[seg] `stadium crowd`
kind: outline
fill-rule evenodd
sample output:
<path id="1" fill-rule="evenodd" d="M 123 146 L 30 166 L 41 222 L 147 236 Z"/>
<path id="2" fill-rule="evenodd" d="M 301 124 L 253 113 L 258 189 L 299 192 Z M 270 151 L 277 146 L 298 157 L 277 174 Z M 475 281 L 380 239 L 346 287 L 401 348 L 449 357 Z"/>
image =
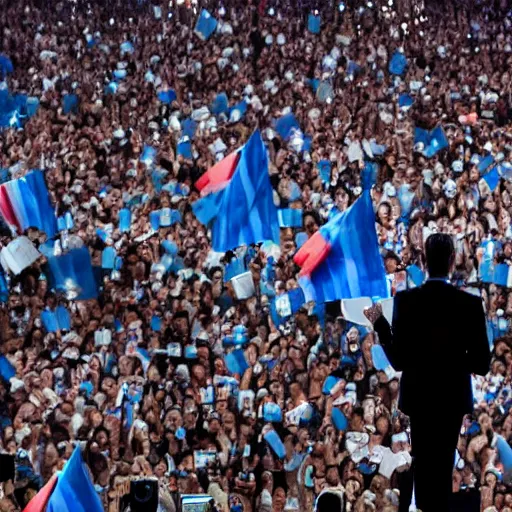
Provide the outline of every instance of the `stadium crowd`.
<path id="1" fill-rule="evenodd" d="M 419 284 L 424 270 L 423 243 L 430 232 L 452 233 L 458 250 L 454 283 L 482 294 L 494 356 L 487 376 L 474 378 L 475 410 L 463 423 L 453 475 L 454 492 L 480 490 L 483 511 L 512 512 L 512 493 L 493 441 L 495 432 L 510 442 L 512 431 L 512 339 L 509 335 L 512 295 L 504 283 L 482 278 L 482 265 L 512 264 L 512 14 L 506 1 L 444 2 L 418 6 L 397 0 L 319 5 L 289 1 L 173 3 L 20 0 L 0 4 L 1 52 L 12 61 L 12 70 L 3 69 L 3 88 L 39 99 L 39 109 L 21 126 L 5 127 L 0 136 L 0 158 L 5 180 L 20 178 L 32 169 L 42 169 L 57 217 L 66 219 L 53 247 L 54 255 L 82 245 L 89 249 L 99 287 L 98 299 L 75 300 L 78 292 L 53 289 L 47 268 L 46 233 L 34 228 L 23 233 L 45 255 L 17 274 L 6 268 L 0 320 L 2 364 L 15 368 L 15 376 L 0 382 L 0 448 L 16 457 L 16 479 L 3 483 L 0 511 L 20 511 L 54 473 L 61 470 L 78 442 L 106 511 L 120 511 L 128 479 L 158 477 L 161 511 L 180 510 L 179 494 L 209 493 L 223 512 L 312 511 L 316 497 L 325 489 L 344 490 L 347 511 L 398 511 L 399 485 L 411 461 L 407 419 L 397 408 L 399 373 L 375 369 L 371 348 L 379 341 L 372 331 L 344 320 L 338 305 L 306 304 L 282 322 L 271 312 L 275 299 L 299 287 L 294 252 L 338 211 L 345 211 L 361 193 L 361 169 L 369 159 L 379 168 L 372 191 L 378 237 L 392 293 Z M 208 229 L 197 221 L 191 206 L 200 196 L 194 184 L 211 166 L 242 146 L 258 128 L 268 149 L 270 177 L 277 207 L 301 211 L 300 226 L 280 228 L 281 245 L 259 244 L 222 254 L 212 252 Z M 235 257 L 248 268 L 257 292 L 241 301 L 227 273 Z M 448 143 L 439 150 L 416 140 L 415 128 L 431 131 L 441 125 Z M 194 27 L 203 7 L 219 22 L 211 37 L 199 37 Z M 292 112 L 300 128 L 287 141 L 276 131 L 276 120 Z M 432 413 L 432 436 L 443 435 L 443 395 Z M 230 106 L 245 105 L 216 115 L 212 106 L 224 92 Z M 389 72 L 396 51 L 407 64 L 403 72 Z M 69 320 L 55 326 L 46 319 L 58 309 Z M 105 249 L 116 248 L 115 264 L 105 265 Z M 15 236 L 5 227 L 0 241 L 5 248 Z M 309 17 L 317 8 L 321 26 L 315 30 Z M 245 364 L 229 356 L 241 350 Z M 432 380 L 436 380 L 436 362 L 432 360 Z"/>

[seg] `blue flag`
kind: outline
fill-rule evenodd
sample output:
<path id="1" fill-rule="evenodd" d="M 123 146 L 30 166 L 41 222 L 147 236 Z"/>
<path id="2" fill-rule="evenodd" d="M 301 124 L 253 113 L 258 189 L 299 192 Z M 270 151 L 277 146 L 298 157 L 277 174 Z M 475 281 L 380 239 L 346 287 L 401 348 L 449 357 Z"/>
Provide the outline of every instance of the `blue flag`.
<path id="1" fill-rule="evenodd" d="M 271 316 L 274 323 L 277 327 L 287 319 L 299 311 L 306 302 L 306 298 L 302 289 L 300 288 L 295 288 L 284 294 L 278 296 L 272 301 L 271 308 Z"/>
<path id="2" fill-rule="evenodd" d="M 402 75 L 405 71 L 407 67 L 408 63 L 405 55 L 397 50 L 394 53 L 390 61 L 388 70 L 391 74 L 396 75 Z"/>
<path id="3" fill-rule="evenodd" d="M 71 300 L 87 300 L 97 298 L 98 294 L 96 283 L 93 272 L 89 250 L 85 247 L 74 249 L 60 256 L 48 256 L 48 263 L 50 271 L 49 280 L 50 288 L 55 289 L 60 292 L 64 292 Z"/>
<path id="4" fill-rule="evenodd" d="M 212 247 L 214 251 L 225 252 L 240 246 L 271 240 L 279 244 L 280 236 L 277 211 L 273 201 L 273 193 L 268 172 L 268 157 L 260 132 L 256 131 L 241 150 L 237 167 L 228 185 L 220 191 L 211 194 L 193 203 L 193 210 L 200 223 L 211 226 L 212 238 Z"/>
<path id="5" fill-rule="evenodd" d="M 58 478 L 55 488 L 48 501 L 46 512 L 104 512 L 99 496 L 95 490 L 87 469 L 81 455 L 80 448 L 77 446 Z"/>
<path id="6" fill-rule="evenodd" d="M 333 301 L 345 298 L 354 298 L 366 296 L 388 298 L 388 290 L 383 262 L 380 255 L 375 225 L 375 217 L 369 188 L 366 188 L 360 198 L 347 210 L 338 214 L 307 241 L 294 257 L 295 262 L 301 267 L 301 283 L 308 298 L 311 294 L 317 303 Z"/>
<path id="7" fill-rule="evenodd" d="M 226 93 L 222 92 L 217 95 L 212 104 L 211 109 L 212 113 L 216 115 L 225 114 L 229 112 L 228 98 Z"/>
<path id="8" fill-rule="evenodd" d="M 287 228 L 289 227 L 294 228 L 298 228 L 302 227 L 302 216 L 303 212 L 302 209 L 297 209 L 288 208 L 284 209 L 279 209 L 278 214 L 279 226 L 282 228 Z"/>
<path id="9" fill-rule="evenodd" d="M 426 158 L 431 158 L 440 151 L 448 147 L 449 143 L 444 131 L 440 125 L 430 132 L 427 130 L 416 127 L 415 130 L 415 144 L 421 143 L 425 147 L 420 151 Z"/>
<path id="10" fill-rule="evenodd" d="M 194 31 L 199 38 L 204 41 L 208 40 L 215 31 L 217 27 L 217 21 L 205 8 L 201 12 L 196 24 Z"/>
<path id="11" fill-rule="evenodd" d="M 321 20 L 320 16 L 317 16 L 313 14 L 309 14 L 308 19 L 308 31 L 314 34 L 320 34 Z"/>
<path id="12" fill-rule="evenodd" d="M 283 116 L 277 120 L 275 127 L 276 131 L 285 142 L 291 136 L 293 129 L 300 129 L 299 123 L 293 114 L 290 113 Z"/>
<path id="13" fill-rule="evenodd" d="M 12 62 L 10 58 L 3 54 L 0 54 L 0 72 L 3 79 L 8 74 L 12 73 L 14 71 L 14 67 Z"/>
<path id="14" fill-rule="evenodd" d="M 14 367 L 13 366 L 3 354 L 0 354 L 0 377 L 6 381 L 8 382 L 11 378 L 15 376 L 16 372 Z"/>
<path id="15" fill-rule="evenodd" d="M 159 92 L 158 92 L 157 96 L 160 102 L 166 104 L 170 104 L 177 99 L 177 97 L 175 91 L 171 89 L 167 90 L 163 90 Z"/>
<path id="16" fill-rule="evenodd" d="M 79 99 L 77 95 L 75 94 L 67 94 L 63 97 L 62 104 L 63 113 L 66 114 L 72 113 L 76 113 L 78 108 L 79 103 Z"/>

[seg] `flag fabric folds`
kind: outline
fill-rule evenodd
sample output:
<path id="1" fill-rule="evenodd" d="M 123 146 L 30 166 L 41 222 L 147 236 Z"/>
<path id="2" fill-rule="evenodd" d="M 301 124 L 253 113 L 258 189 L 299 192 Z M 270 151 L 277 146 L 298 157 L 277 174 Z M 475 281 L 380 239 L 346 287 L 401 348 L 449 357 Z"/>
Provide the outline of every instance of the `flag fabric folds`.
<path id="1" fill-rule="evenodd" d="M 212 243 L 213 250 L 217 252 L 225 252 L 240 246 L 271 240 L 278 244 L 280 239 L 277 211 L 273 201 L 273 193 L 268 172 L 268 156 L 260 132 L 256 131 L 241 150 L 237 166 L 227 186 L 200 199 L 193 204 L 193 211 L 200 222 L 211 229 Z"/>
<path id="2" fill-rule="evenodd" d="M 58 477 L 56 472 L 50 479 L 32 500 L 28 503 L 23 512 L 45 512 L 48 501 L 57 483 Z"/>
<path id="3" fill-rule="evenodd" d="M 64 467 L 62 473 L 58 476 L 57 483 L 48 501 L 46 512 L 104 512 L 99 496 L 95 490 L 86 466 L 83 460 L 79 446 L 77 446 L 72 455 Z"/>
<path id="4" fill-rule="evenodd" d="M 388 69 L 391 74 L 396 75 L 402 75 L 406 69 L 408 64 L 407 59 L 403 53 L 397 50 L 394 53 L 390 61 Z"/>
<path id="5" fill-rule="evenodd" d="M 0 186 L 0 213 L 8 225 L 15 231 L 20 234 L 30 227 L 34 227 L 46 233 L 49 238 L 53 238 L 57 232 L 57 222 L 54 210 L 51 205 L 48 192 L 42 171 L 32 171 L 23 177 L 16 180 L 8 181 Z"/>
<path id="6" fill-rule="evenodd" d="M 200 191 L 202 195 L 205 195 L 225 188 L 231 179 L 237 167 L 240 155 L 240 152 L 234 152 L 219 162 L 202 175 L 200 179 L 195 183 L 195 187 Z"/>
<path id="7" fill-rule="evenodd" d="M 16 371 L 14 367 L 9 361 L 3 354 L 0 354 L 0 377 L 8 383 L 10 379 L 16 375 Z"/>
<path id="8" fill-rule="evenodd" d="M 379 249 L 375 225 L 375 219 L 369 187 L 365 188 L 361 197 L 347 210 L 339 213 L 308 240 L 295 255 L 294 260 L 301 268 L 300 276 L 307 298 L 312 292 L 315 302 L 320 303 L 342 299 L 368 296 L 386 298 L 388 294 L 385 271 Z"/>
<path id="9" fill-rule="evenodd" d="M 415 130 L 415 144 L 421 144 L 424 146 L 418 151 L 427 158 L 431 158 L 440 151 L 448 147 L 449 143 L 444 131 L 440 125 L 434 129 L 430 131 L 416 127 Z"/>
<path id="10" fill-rule="evenodd" d="M 321 17 L 313 14 L 309 14 L 308 19 L 308 31 L 314 34 L 318 34 L 320 33 L 321 23 Z"/>
<path id="11" fill-rule="evenodd" d="M 302 209 L 284 208 L 286 209 L 279 209 L 278 214 L 279 226 L 282 228 L 287 228 L 289 227 L 294 228 L 298 228 L 302 227 L 302 217 L 303 213 Z"/>
<path id="12" fill-rule="evenodd" d="M 85 247 L 74 249 L 60 256 L 48 256 L 49 276 L 49 287 L 57 291 L 65 293 L 70 300 L 88 300 L 97 298 L 98 294 L 95 277 L 94 277 L 89 250 Z"/>
<path id="13" fill-rule="evenodd" d="M 194 31 L 199 38 L 204 41 L 208 40 L 215 31 L 217 27 L 217 21 L 205 8 L 201 12 L 196 24 Z"/>

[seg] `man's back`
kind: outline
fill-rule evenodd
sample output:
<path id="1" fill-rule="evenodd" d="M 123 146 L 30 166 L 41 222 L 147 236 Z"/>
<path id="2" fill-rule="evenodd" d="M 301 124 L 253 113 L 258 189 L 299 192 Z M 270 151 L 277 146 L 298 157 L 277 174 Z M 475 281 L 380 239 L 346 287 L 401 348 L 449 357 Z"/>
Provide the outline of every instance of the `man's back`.
<path id="1" fill-rule="evenodd" d="M 393 347 L 386 347 L 385 335 L 383 345 L 397 371 L 403 371 L 401 386 L 401 408 L 406 414 L 410 414 L 419 407 L 427 407 L 435 402 L 438 407 L 442 403 L 448 403 L 448 407 L 460 407 L 465 413 L 472 410 L 471 373 L 486 374 L 489 364 L 489 349 L 487 340 L 485 320 L 481 300 L 465 292 L 458 290 L 444 281 L 433 280 L 418 288 L 396 294 L 392 329 Z"/>

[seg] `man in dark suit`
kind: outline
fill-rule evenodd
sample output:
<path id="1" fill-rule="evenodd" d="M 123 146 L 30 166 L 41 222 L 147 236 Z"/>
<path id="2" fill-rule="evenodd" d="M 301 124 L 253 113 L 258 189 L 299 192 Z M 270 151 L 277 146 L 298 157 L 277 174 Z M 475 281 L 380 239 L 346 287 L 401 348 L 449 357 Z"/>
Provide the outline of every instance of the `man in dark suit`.
<path id="1" fill-rule="evenodd" d="M 426 254 L 429 279 L 422 287 L 398 293 L 395 297 L 392 326 L 385 319 L 378 303 L 364 312 L 373 324 L 388 358 L 395 370 L 402 372 L 399 407 L 410 419 L 413 462 L 410 475 L 414 477 L 416 505 L 422 512 L 448 512 L 452 489 L 452 474 L 456 447 L 463 417 L 473 410 L 471 374 L 486 375 L 490 364 L 490 353 L 484 312 L 481 299 L 450 286 L 448 276 L 454 265 L 455 255 L 452 238 L 444 234 L 433 234 L 426 240 Z M 412 477 L 401 491 L 400 511 L 408 511 L 412 495 Z"/>

